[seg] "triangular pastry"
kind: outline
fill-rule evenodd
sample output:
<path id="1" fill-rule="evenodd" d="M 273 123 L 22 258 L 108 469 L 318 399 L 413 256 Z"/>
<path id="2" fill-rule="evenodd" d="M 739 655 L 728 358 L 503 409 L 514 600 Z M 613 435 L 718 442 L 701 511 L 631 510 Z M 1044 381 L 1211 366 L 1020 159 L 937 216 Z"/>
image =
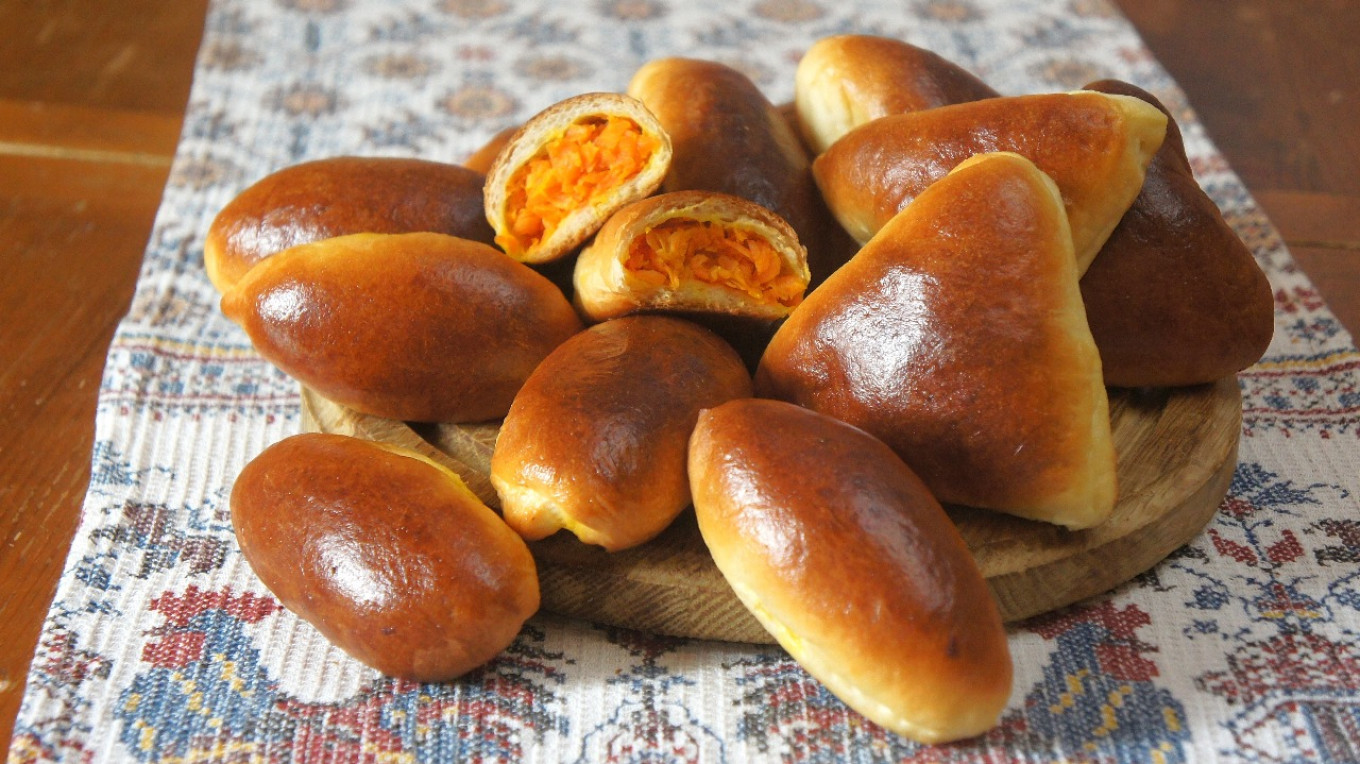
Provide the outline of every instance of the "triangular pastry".
<path id="1" fill-rule="evenodd" d="M 1087 267 L 1142 187 L 1145 168 L 1164 138 L 1167 118 L 1161 111 L 1136 98 L 1085 92 L 993 98 L 880 118 L 850 131 L 813 162 L 813 173 L 827 203 L 838 220 L 857 241 L 864 242 L 916 196 L 968 157 L 981 153 L 1011 151 L 1026 157 L 1057 183 L 1066 206 L 1080 272 Z"/>
<path id="2" fill-rule="evenodd" d="M 1099 358 L 1085 320 L 1067 220 L 1057 186 L 1024 157 L 1004 153 L 974 157 L 929 188 L 887 225 L 846 265 L 801 304 L 775 334 L 757 370 L 757 394 L 797 403 L 861 427 L 885 441 L 918 473 L 941 501 L 997 510 L 1073 528 L 1093 527 L 1107 517 L 1115 502 L 1115 456 Z"/>
<path id="3" fill-rule="evenodd" d="M 1081 280 L 1090 328 L 1100 351 L 1106 384 L 1118 386 L 1177 386 L 1212 382 L 1241 370 L 1260 359 L 1270 343 L 1274 327 L 1273 291 L 1260 266 L 1194 177 L 1178 127 L 1169 120 L 1166 139 L 1150 163 L 1143 188 Z M 1169 114 L 1164 106 L 1146 91 L 1119 81 L 1102 81 L 1086 86 L 1093 90 L 1136 97 Z"/>

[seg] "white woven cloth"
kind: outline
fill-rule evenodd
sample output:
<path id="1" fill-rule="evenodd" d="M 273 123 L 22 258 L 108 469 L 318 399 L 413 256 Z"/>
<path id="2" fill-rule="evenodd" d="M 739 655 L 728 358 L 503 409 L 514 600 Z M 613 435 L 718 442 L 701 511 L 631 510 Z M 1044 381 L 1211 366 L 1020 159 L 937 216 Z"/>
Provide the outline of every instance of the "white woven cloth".
<path id="1" fill-rule="evenodd" d="M 113 340 L 99 400 L 91 484 L 79 527 L 33 663 L 10 761 L 816 761 L 1339 762 L 1360 760 L 1360 503 L 1360 355 L 1203 131 L 1182 94 L 1120 15 L 1104 0 L 858 0 L 603 0 L 582 4 L 506 0 L 216 0 L 210 10 L 181 143 L 130 311 Z M 933 749 L 898 738 L 849 711 L 779 649 L 672 639 L 540 614 L 500 659 L 456 683 L 421 685 L 387 679 L 351 660 L 272 599 L 241 558 L 231 530 L 226 499 L 236 472 L 265 446 L 299 430 L 297 386 L 255 354 L 243 333 L 223 317 L 202 267 L 202 238 L 215 212 L 254 179 L 298 161 L 342 154 L 410 156 L 457 162 L 496 132 L 565 97 L 592 90 L 621 90 L 640 63 L 669 54 L 714 59 L 746 71 L 776 104 L 791 99 L 795 63 L 812 40 L 841 31 L 890 35 L 932 49 L 1009 94 L 1073 89 L 1101 77 L 1123 78 L 1155 93 L 1178 117 L 1198 177 L 1268 273 L 1276 292 L 1276 337 L 1264 361 L 1242 374 L 1244 422 L 1239 465 L 1228 496 L 1207 531 L 1149 573 L 1109 594 L 1009 630 L 1016 671 L 1015 692 L 999 727 L 978 740 Z"/>

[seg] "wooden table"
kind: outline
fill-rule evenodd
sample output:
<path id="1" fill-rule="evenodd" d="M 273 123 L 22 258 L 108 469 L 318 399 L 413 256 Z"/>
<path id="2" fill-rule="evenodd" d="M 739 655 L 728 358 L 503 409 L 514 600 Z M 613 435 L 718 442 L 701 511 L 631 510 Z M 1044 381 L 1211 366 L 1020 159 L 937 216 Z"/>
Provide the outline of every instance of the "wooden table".
<path id="1" fill-rule="evenodd" d="M 143 252 L 175 150 L 204 19 L 206 0 L 68 0 L 64 2 L 0 2 L 0 28 L 9 31 L 0 50 L 0 341 L 0 661 L 0 750 L 5 752 L 35 643 L 76 525 L 89 476 L 96 396 L 111 334 L 129 304 Z M 1349 37 L 1360 25 L 1360 3 L 1340 0 L 1283 3 L 1266 0 L 1118 0 L 1156 55 L 1185 89 L 1212 137 L 1267 211 L 1328 303 L 1352 332 L 1360 330 L 1360 81 L 1360 51 Z"/>

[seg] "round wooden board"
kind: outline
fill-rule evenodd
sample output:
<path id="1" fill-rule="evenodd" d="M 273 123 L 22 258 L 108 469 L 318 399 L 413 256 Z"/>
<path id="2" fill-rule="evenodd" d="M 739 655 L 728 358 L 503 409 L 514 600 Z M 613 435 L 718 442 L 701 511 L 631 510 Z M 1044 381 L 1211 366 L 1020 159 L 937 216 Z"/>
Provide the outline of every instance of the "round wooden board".
<path id="1" fill-rule="evenodd" d="M 1212 385 L 1157 391 L 1111 390 L 1111 418 L 1118 459 L 1119 499 L 1111 519 L 1096 528 L 1074 533 L 1051 525 L 959 506 L 948 508 L 996 597 L 1003 619 L 1013 621 L 1043 613 L 1107 591 L 1145 571 L 1203 531 L 1226 493 L 1236 462 L 1241 416 L 1241 395 L 1234 377 Z M 774 643 L 741 604 L 709 557 L 690 510 L 686 512 L 664 534 L 640 547 L 613 554 L 582 544 L 565 531 L 530 546 L 539 567 L 543 609 L 600 623 L 673 635 L 741 642 Z M 418 450 L 459 472 L 473 491 L 494 508 L 499 504 L 487 476 L 498 425 L 413 425 L 358 413 L 304 388 L 302 398 L 303 422 L 308 429 L 389 442 Z"/>

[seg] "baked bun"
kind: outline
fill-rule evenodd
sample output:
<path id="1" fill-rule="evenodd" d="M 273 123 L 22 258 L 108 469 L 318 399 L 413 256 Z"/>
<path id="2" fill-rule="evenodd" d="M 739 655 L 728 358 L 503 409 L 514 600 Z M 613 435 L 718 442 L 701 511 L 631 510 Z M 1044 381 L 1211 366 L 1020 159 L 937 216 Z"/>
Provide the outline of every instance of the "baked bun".
<path id="1" fill-rule="evenodd" d="M 344 436 L 312 433 L 294 436 L 272 445 L 250 462 L 237 477 L 230 499 L 232 523 L 243 555 L 265 586 L 288 608 L 353 657 L 385 674 L 415 681 L 437 682 L 455 678 L 487 662 L 508 647 L 540 603 L 535 564 L 525 543 L 464 485 L 457 475 L 414 451 Z"/>
<path id="2" fill-rule="evenodd" d="M 497 158 L 521 126 L 513 126 L 502 129 L 494 135 L 484 144 L 463 160 L 462 165 L 484 175 L 488 173 Z M 481 219 L 485 222 L 485 212 L 484 208 L 478 212 Z"/>
<path id="3" fill-rule="evenodd" d="M 768 209 L 738 197 L 713 192 L 681 191 L 651 197 L 623 208 L 610 219 L 577 259 L 574 276 L 575 297 L 578 307 L 590 319 L 597 321 L 639 311 L 687 311 L 772 319 L 782 318 L 803 299 L 809 277 L 806 252 L 790 225 Z"/>
<path id="4" fill-rule="evenodd" d="M 846 230 L 859 241 L 867 241 L 902 208 L 956 165 L 974 154 L 1012 150 L 1031 160 L 1057 183 L 1066 204 L 1079 270 L 1083 272 L 1141 189 L 1146 165 L 1163 140 L 1167 118 L 1161 111 L 1136 98 L 1087 92 L 995 98 L 884 117 L 865 124 L 849 132 L 815 160 L 812 170 L 828 204 Z"/>
<path id="5" fill-rule="evenodd" d="M 587 93 L 561 101 L 531 118 L 507 142 L 486 176 L 485 214 L 496 234 L 496 243 L 514 259 L 529 263 L 549 262 L 567 255 L 592 235 L 616 208 L 648 196 L 660 186 L 669 166 L 672 152 L 670 140 L 650 111 L 634 98 L 614 93 Z"/>
<path id="6" fill-rule="evenodd" d="M 1011 694 L 1012 668 L 1005 630 L 988 586 L 954 525 L 923 483 L 889 448 L 865 432 L 832 418 L 779 401 L 748 399 L 733 401 L 702 413 L 690 443 L 689 466 L 695 511 L 702 536 L 719 569 L 744 604 L 797 662 L 851 708 L 893 731 L 927 744 L 973 737 L 995 725 Z"/>
<path id="7" fill-rule="evenodd" d="M 408 421 L 470 422 L 502 417 L 529 373 L 555 347 L 583 327 L 564 295 L 549 280 L 487 245 L 440 234 L 354 234 L 290 248 L 258 264 L 221 299 L 222 312 L 244 328 L 262 357 L 325 397 L 368 414 Z"/>
<path id="8" fill-rule="evenodd" d="M 752 393 L 749 375 L 734 351 L 713 333 L 684 320 L 659 316 L 631 316 L 590 327 L 555 350 L 530 377 L 505 418 L 492 455 L 490 477 L 499 497 L 505 521 L 531 541 L 566 528 L 582 541 L 616 551 L 640 544 L 661 532 L 690 503 L 686 466 L 687 443 L 700 409 Z"/>
<path id="9" fill-rule="evenodd" d="M 874 237 L 859 254 L 798 307 L 771 340 L 757 372 L 756 388 L 759 395 L 791 401 L 859 426 L 885 441 L 916 471 L 941 501 L 997 510 L 1078 529 L 1094 526 L 1107 518 L 1115 503 L 1115 455 L 1099 357 L 1086 322 L 1068 225 L 1057 186 L 1026 158 L 1002 153 L 971 158 L 921 194 Z"/>
<path id="10" fill-rule="evenodd" d="M 255 263 L 283 249 L 332 237 L 356 233 L 438 232 L 491 244 L 494 235 L 483 214 L 483 175 L 465 167 L 415 159 L 355 157 L 338 157 L 297 164 L 272 173 L 243 191 L 221 210 L 209 227 L 204 244 L 204 265 L 211 282 L 224 294 Z"/>
<path id="11" fill-rule="evenodd" d="M 807 250 L 812 283 L 817 284 L 854 253 L 854 247 L 824 207 L 810 172 L 810 159 L 796 132 L 781 113 L 745 74 L 718 62 L 667 57 L 647 63 L 633 75 L 627 93 L 641 100 L 655 114 L 672 141 L 675 154 L 663 186 L 664 191 L 698 190 L 719 192 L 750 200 L 774 212 L 791 225 Z"/>
<path id="12" fill-rule="evenodd" d="M 869 35 L 843 34 L 823 38 L 814 43 L 800 59 L 795 76 L 795 99 L 800 128 L 804 138 L 815 154 L 820 154 L 851 129 L 880 117 L 995 97 L 1001 95 L 967 71 L 935 53 L 896 39 Z"/>
<path id="13" fill-rule="evenodd" d="M 1141 191 L 1081 280 L 1088 321 L 1101 356 L 1106 384 L 1116 386 L 1179 386 L 1213 382 L 1246 368 L 1261 358 L 1270 343 L 1274 327 L 1273 290 L 1259 265 L 1194 177 L 1179 130 L 1165 107 L 1154 96 L 1128 83 L 1108 80 L 1087 85 L 1088 89 L 1140 98 L 1168 115 L 1167 137 L 1151 162 Z"/>

